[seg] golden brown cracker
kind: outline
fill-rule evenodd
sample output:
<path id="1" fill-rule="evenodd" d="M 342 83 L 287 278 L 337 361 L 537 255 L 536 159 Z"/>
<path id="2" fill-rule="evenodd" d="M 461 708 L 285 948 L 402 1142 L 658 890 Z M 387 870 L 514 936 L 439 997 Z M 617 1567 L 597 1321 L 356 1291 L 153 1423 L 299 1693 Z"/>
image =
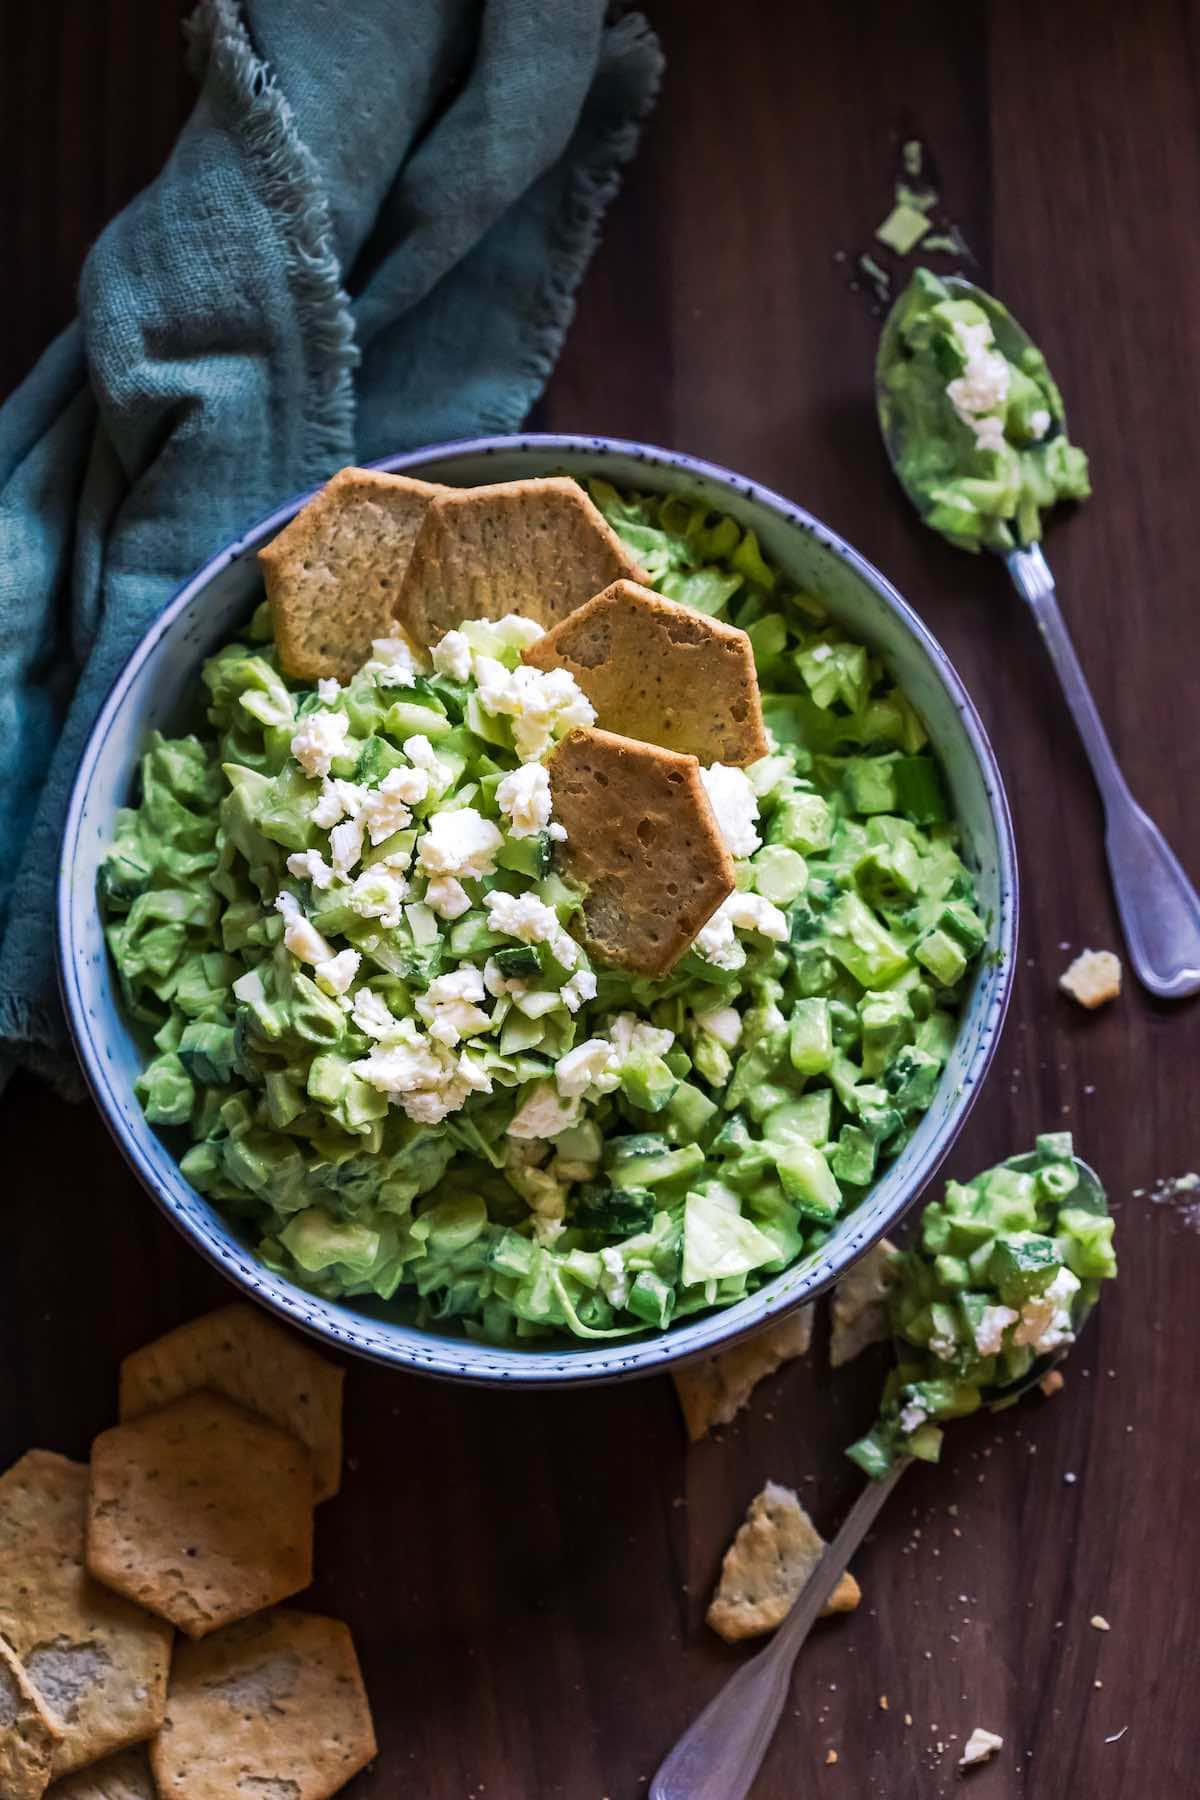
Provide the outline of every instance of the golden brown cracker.
<path id="1" fill-rule="evenodd" d="M 548 761 L 554 817 L 568 833 L 559 853 L 565 871 L 585 888 L 582 916 L 584 944 L 600 959 L 654 978 L 668 972 L 736 884 L 735 869 L 705 793 L 697 759 L 590 727 L 572 732 L 555 748 Z"/>
<path id="2" fill-rule="evenodd" d="M 129 1355 L 121 1365 L 119 1418 L 131 1419 L 202 1388 L 219 1393 L 254 1412 L 306 1444 L 312 1456 L 318 1503 L 337 1493 L 341 1480 L 343 1371 L 300 1338 L 250 1305 L 236 1303 L 195 1319 Z"/>
<path id="3" fill-rule="evenodd" d="M 747 765 L 769 753 L 752 645 L 746 633 L 623 578 L 596 594 L 523 651 L 523 661 L 544 670 L 559 666 L 569 671 L 593 705 L 601 728 L 697 757 L 702 764 Z"/>
<path id="4" fill-rule="evenodd" d="M 831 1306 L 830 1362 L 835 1369 L 856 1357 L 870 1345 L 886 1341 L 891 1334 L 887 1296 L 893 1281 L 898 1249 L 885 1238 L 875 1245 L 841 1277 L 834 1290 Z"/>
<path id="5" fill-rule="evenodd" d="M 671 1371 L 691 1442 L 699 1441 L 716 1426 L 728 1424 L 749 1401 L 756 1385 L 787 1362 L 806 1353 L 811 1344 L 813 1312 L 811 1304 L 799 1308 L 785 1318 L 724 1351 Z"/>
<path id="6" fill-rule="evenodd" d="M 770 1481 L 751 1503 L 744 1521 L 723 1560 L 720 1580 L 706 1615 L 709 1625 L 730 1643 L 774 1630 L 785 1619 L 821 1558 L 825 1545 L 794 1491 Z M 822 1610 L 822 1617 L 856 1608 L 862 1596 L 857 1583 L 847 1570 Z"/>
<path id="7" fill-rule="evenodd" d="M 391 635 L 396 600 L 424 515 L 433 497 L 449 490 L 406 476 L 349 467 L 338 472 L 258 554 L 267 590 L 281 665 L 287 675 L 312 682 L 324 676 L 348 680 L 371 654 L 372 639 Z"/>
<path id="8" fill-rule="evenodd" d="M 146 1747 L 139 1746 L 93 1764 L 55 1783 L 48 1791 L 47 1800 L 158 1800 Z"/>
<path id="9" fill-rule="evenodd" d="M 158 1728 L 163 1716 L 172 1632 L 169 1626 L 90 1578 L 81 1555 L 42 1542 L 0 1554 L 0 1634 L 11 1644 L 63 1736 L 51 1760 L 54 1775 L 62 1775 L 151 1736 Z"/>
<path id="10" fill-rule="evenodd" d="M 222 1397 L 201 1392 L 100 1434 L 93 1446 L 87 1542 L 87 1565 L 95 1577 L 197 1638 L 301 1590 L 312 1580 L 313 1480 L 310 1454 L 297 1440 Z"/>
<path id="11" fill-rule="evenodd" d="M 621 576 L 642 580 L 645 575 L 579 484 L 565 476 L 521 480 L 443 492 L 430 504 L 413 547 L 396 608 L 396 617 L 415 643 L 428 649 L 465 619 L 498 619 L 514 612 L 551 626 Z"/>
<path id="12" fill-rule="evenodd" d="M 181 1643 L 174 1660 L 165 1726 L 151 1748 L 151 1760 L 162 1800 L 230 1800 L 230 1796 L 263 1796 L 263 1800 L 323 1800 L 339 1791 L 377 1752 L 367 1698 L 349 1630 L 339 1621 L 279 1608 L 223 1630 L 199 1644 Z"/>
<path id="13" fill-rule="evenodd" d="M 62 1729 L 49 1712 L 14 1650 L 0 1637 L 0 1795 L 5 1800 L 40 1800 L 51 1778 L 53 1754 L 62 1737 Z"/>
<path id="14" fill-rule="evenodd" d="M 82 1548 L 87 1501 L 88 1467 L 52 1452 L 35 1448 L 29 1451 L 0 1476 L 0 1554 L 36 1539 L 53 1543 L 64 1549 L 76 1551 Z"/>

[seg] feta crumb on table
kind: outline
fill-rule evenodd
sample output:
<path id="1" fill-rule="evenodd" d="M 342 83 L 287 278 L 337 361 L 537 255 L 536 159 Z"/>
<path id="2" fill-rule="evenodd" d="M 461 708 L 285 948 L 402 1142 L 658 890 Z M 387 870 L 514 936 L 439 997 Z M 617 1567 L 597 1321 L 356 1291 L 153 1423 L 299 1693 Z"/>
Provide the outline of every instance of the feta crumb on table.
<path id="1" fill-rule="evenodd" d="M 1086 949 L 1077 956 L 1059 978 L 1058 987 L 1085 1009 L 1092 1010 L 1118 997 L 1121 990 L 1122 966 L 1118 957 L 1112 952 Z"/>
<path id="2" fill-rule="evenodd" d="M 975 1727 L 966 1742 L 959 1763 L 959 1767 L 971 1767 L 986 1762 L 1004 1745 L 1002 1736 L 981 1727 Z"/>

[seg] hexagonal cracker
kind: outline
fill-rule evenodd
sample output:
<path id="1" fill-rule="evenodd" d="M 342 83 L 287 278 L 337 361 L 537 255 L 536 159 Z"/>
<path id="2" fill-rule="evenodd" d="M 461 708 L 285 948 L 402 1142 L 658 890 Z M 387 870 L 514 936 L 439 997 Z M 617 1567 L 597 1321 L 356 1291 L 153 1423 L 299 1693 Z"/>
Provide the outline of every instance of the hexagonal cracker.
<path id="1" fill-rule="evenodd" d="M 250 1305 L 235 1303 L 191 1321 L 127 1356 L 121 1364 L 119 1418 L 126 1421 L 202 1388 L 219 1393 L 263 1417 L 305 1444 L 312 1455 L 318 1503 L 338 1493 L 341 1478 L 343 1371 L 320 1354 L 307 1342 Z"/>
<path id="2" fill-rule="evenodd" d="M 396 606 L 397 621 L 417 644 L 428 648 L 467 618 L 497 619 L 514 612 L 551 626 L 617 578 L 645 579 L 643 571 L 578 483 L 566 477 L 535 478 L 444 492 L 429 506 L 416 540 Z"/>
<path id="3" fill-rule="evenodd" d="M 16 1549 L 33 1540 L 50 1542 L 65 1550 L 82 1552 L 86 1516 L 89 1468 L 48 1450 L 34 1449 L 27 1452 L 0 1476 L 0 1552 Z"/>
<path id="4" fill-rule="evenodd" d="M 601 728 L 698 757 L 703 764 L 747 765 L 768 754 L 753 647 L 746 633 L 624 578 L 613 583 L 572 612 L 523 652 L 523 661 L 542 669 L 561 667 L 569 671 L 593 705 Z"/>
<path id="5" fill-rule="evenodd" d="M 146 1748 L 139 1746 L 93 1764 L 57 1782 L 47 1795 L 47 1800 L 158 1800 Z"/>
<path id="6" fill-rule="evenodd" d="M 152 1766 L 162 1800 L 226 1800 L 231 1793 L 287 1796 L 287 1800 L 325 1800 L 340 1790 L 377 1752 L 370 1711 L 349 1629 L 339 1621 L 281 1608 L 237 1624 L 197 1644 L 180 1644 L 174 1660 L 165 1726 L 151 1748 Z"/>
<path id="7" fill-rule="evenodd" d="M 94 1441 L 87 1541 L 87 1565 L 95 1577 L 198 1638 L 303 1589 L 311 1581 L 314 1493 L 311 1457 L 302 1444 L 255 1415 L 218 1396 L 201 1392 L 104 1432 Z"/>
<path id="8" fill-rule="evenodd" d="M 258 555 L 271 608 L 281 665 L 287 675 L 312 682 L 322 677 L 349 678 L 370 655 L 372 639 L 391 635 L 397 594 L 428 506 L 435 497 L 450 490 L 411 477 L 349 467 L 337 472 Z"/>
<path id="9" fill-rule="evenodd" d="M 568 834 L 559 852 L 564 868 L 585 886 L 583 942 L 599 958 L 648 976 L 666 974 L 736 884 L 735 871 L 702 784 L 698 759 L 591 727 L 570 733 L 547 759 L 554 815 Z"/>
<path id="10" fill-rule="evenodd" d="M 0 1633 L 17 1653 L 52 1718 L 62 1727 L 62 1740 L 52 1755 L 52 1774 L 60 1776 L 153 1735 L 163 1720 L 172 1632 L 170 1626 L 90 1578 L 80 1551 L 71 1552 L 43 1542 L 0 1554 Z"/>

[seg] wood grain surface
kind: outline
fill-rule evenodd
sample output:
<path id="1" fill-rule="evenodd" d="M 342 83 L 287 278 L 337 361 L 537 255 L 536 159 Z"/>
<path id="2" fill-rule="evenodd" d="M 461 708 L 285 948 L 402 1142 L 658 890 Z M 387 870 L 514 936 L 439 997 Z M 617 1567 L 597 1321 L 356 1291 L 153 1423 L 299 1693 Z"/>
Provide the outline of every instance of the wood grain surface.
<path id="1" fill-rule="evenodd" d="M 1200 1227 L 1147 1190 L 1200 1164 L 1200 1007 L 1154 1005 L 1130 982 L 1119 1004 L 1087 1017 L 1056 994 L 1055 977 L 1077 947 L 1120 947 L 1091 781 L 1036 639 L 998 565 L 954 553 L 916 525 L 890 479 L 873 423 L 869 378 L 877 324 L 836 253 L 864 248 L 887 208 L 898 141 L 915 132 L 934 148 L 949 206 L 993 285 L 1045 346 L 1093 465 L 1096 500 L 1052 530 L 1049 555 L 1097 697 L 1134 788 L 1200 876 L 1197 629 L 1200 436 L 1200 12 L 1185 0 L 1107 7 L 1088 0 L 740 5 L 650 0 L 670 61 L 661 105 L 610 221 L 537 425 L 622 434 L 694 451 L 758 477 L 811 508 L 889 573 L 949 649 L 992 732 L 1017 818 L 1025 913 L 1014 1004 L 993 1074 L 949 1167 L 964 1177 L 1052 1128 L 1070 1127 L 1115 1200 L 1122 1276 L 1071 1362 L 1061 1396 L 950 1430 L 943 1466 L 910 1476 L 858 1561 L 862 1611 L 819 1627 L 802 1659 L 786 1718 L 754 1792 L 762 1800 L 823 1794 L 921 1800 L 954 1793 L 960 1745 L 977 1723 L 1004 1734 L 1004 1752 L 969 1779 L 974 1796 L 1182 1800 L 1199 1792 L 1194 1689 L 1200 1454 Z M 810 1359 L 770 1381 L 739 1425 L 688 1451 L 667 1380 L 560 1396 L 473 1393 L 355 1365 L 347 1385 L 349 1471 L 342 1497 L 320 1511 L 314 1604 L 351 1620 L 375 1703 L 382 1755 L 352 1793 L 451 1800 L 628 1800 L 738 1659 L 703 1626 L 703 1610 L 724 1545 L 765 1476 L 798 1485 L 822 1528 L 834 1528 L 859 1479 L 840 1451 L 870 1417 L 882 1365 L 869 1358 L 831 1378 L 822 1327 Z M 22 1077 L 3 1099 L 3 1235 L 0 1262 L 0 1466 L 35 1442 L 79 1456 L 113 1416 L 117 1359 L 155 1334 L 229 1295 L 135 1185 L 89 1104 L 72 1109 Z M 0 380 L 7 391 L 70 312 L 76 271 L 90 238 L 158 166 L 191 99 L 175 13 L 163 0 L 64 0 L 7 8 L 0 76 L 0 214 L 6 230 Z"/>

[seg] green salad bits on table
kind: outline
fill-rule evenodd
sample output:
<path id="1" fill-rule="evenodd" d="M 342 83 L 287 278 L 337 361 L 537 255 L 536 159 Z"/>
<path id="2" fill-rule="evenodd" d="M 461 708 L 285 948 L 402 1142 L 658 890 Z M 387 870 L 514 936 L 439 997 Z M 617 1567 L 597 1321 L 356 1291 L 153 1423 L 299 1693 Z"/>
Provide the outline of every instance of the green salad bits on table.
<path id="1" fill-rule="evenodd" d="M 180 1166 L 278 1272 L 325 1297 L 374 1296 L 424 1323 L 504 1342 L 623 1336 L 737 1300 L 820 1244 L 904 1144 L 933 1097 L 955 1038 L 960 1000 L 987 936 L 922 720 L 879 662 L 764 560 L 752 532 L 679 498 L 625 496 L 597 481 L 591 496 L 664 594 L 746 628 L 755 649 L 772 752 L 747 770 L 716 767 L 703 776 L 736 868 L 737 887 L 666 977 L 653 981 L 592 964 L 570 931 L 581 899 L 559 872 L 546 755 L 593 711 L 567 670 L 534 670 L 519 659 L 540 628 L 520 618 L 462 624 L 420 668 L 402 638 L 383 639 L 349 684 L 300 685 L 281 676 L 266 609 L 203 669 L 210 727 L 203 736 L 150 741 L 136 805 L 123 812 L 100 879 L 108 939 L 129 1011 L 153 1046 L 137 1088 L 148 1119 L 187 1135 Z"/>
<path id="2" fill-rule="evenodd" d="M 899 479 L 927 523 L 960 548 L 1005 551 L 1040 540 L 1042 514 L 1062 499 L 1084 499 L 1091 493 L 1086 454 L 1067 440 L 1063 402 L 1041 352 L 1024 340 L 1001 303 L 969 283 L 948 284 L 926 269 L 918 269 L 889 317 L 880 350 L 880 394 L 884 427 Z"/>
<path id="3" fill-rule="evenodd" d="M 1005 1391 L 1027 1379 L 1037 1360 L 1061 1352 L 1074 1341 L 1077 1324 L 1096 1299 L 1102 1282 L 1117 1275 L 1113 1223 L 1098 1185 L 1074 1159 L 1070 1133 L 1039 1136 L 1033 1154 L 1011 1159 L 965 1183 L 947 1182 L 944 1199 L 926 1206 L 915 1242 L 890 1264 L 889 1313 L 898 1359 L 885 1384 L 878 1423 L 847 1452 L 868 1475 L 881 1479 L 902 1455 L 936 1462 L 942 1448 L 940 1423 L 1004 1401 Z"/>

